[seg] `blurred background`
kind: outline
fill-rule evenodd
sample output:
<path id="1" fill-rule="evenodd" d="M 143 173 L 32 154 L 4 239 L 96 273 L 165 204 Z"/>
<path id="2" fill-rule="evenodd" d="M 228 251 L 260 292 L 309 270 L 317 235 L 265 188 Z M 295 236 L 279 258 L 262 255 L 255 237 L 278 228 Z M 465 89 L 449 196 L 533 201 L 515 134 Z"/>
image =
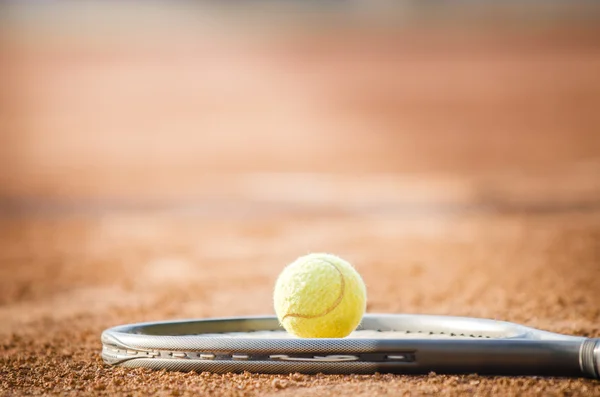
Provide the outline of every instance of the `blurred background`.
<path id="1" fill-rule="evenodd" d="M 186 3 L 17 2 L 2 5 L 0 29 L 0 197 L 3 213 L 43 207 L 183 207 L 235 206 L 235 202 L 278 204 L 291 203 L 345 205 L 418 204 L 426 201 L 498 205 L 524 205 L 531 193 L 536 206 L 558 205 L 566 199 L 586 206 L 600 198 L 600 46 L 597 7 L 587 3 L 538 2 L 510 3 L 496 6 L 467 4 L 448 6 L 436 2 L 408 3 L 313 2 L 306 4 L 260 2 L 216 7 L 215 3 Z"/>
<path id="2" fill-rule="evenodd" d="M 584 288 L 599 270 L 597 257 L 600 198 L 600 22 L 597 6 L 584 2 L 510 2 L 503 5 L 375 2 L 248 3 L 238 4 L 147 2 L 14 2 L 0 7 L 0 287 L 0 314 L 13 320 L 6 325 L 85 315 L 96 321 L 94 330 L 128 320 L 271 313 L 271 286 L 283 265 L 310 251 L 333 251 L 355 263 L 370 287 L 369 311 L 418 312 L 492 316 L 521 322 L 565 315 L 560 308 L 571 305 L 569 328 L 593 323 L 600 312 Z M 532 297 L 536 290 L 553 290 L 554 297 Z M 253 293 L 252 302 L 240 298 L 241 293 Z M 535 278 L 536 288 L 524 283 Z M 544 279 L 538 273 L 553 269 Z"/>

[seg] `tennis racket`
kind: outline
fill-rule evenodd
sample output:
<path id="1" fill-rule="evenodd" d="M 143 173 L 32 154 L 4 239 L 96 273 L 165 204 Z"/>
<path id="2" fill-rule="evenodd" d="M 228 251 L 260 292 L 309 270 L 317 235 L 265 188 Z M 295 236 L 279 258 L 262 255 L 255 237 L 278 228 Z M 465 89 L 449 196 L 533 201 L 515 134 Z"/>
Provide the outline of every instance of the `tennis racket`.
<path id="1" fill-rule="evenodd" d="M 101 338 L 103 344 L 102 357 L 106 364 L 169 370 L 224 373 L 248 371 L 258 373 L 284 374 L 293 373 L 357 374 L 386 373 L 417 374 L 433 372 L 450 374 L 471 373 L 494 375 L 544 375 L 600 378 L 600 339 L 563 335 L 502 321 L 461 317 L 420 315 L 369 314 L 364 317 L 361 326 L 348 337 L 339 339 L 297 338 L 285 333 L 274 316 L 206 319 L 198 320 L 142 323 L 118 326 L 104 331 Z"/>

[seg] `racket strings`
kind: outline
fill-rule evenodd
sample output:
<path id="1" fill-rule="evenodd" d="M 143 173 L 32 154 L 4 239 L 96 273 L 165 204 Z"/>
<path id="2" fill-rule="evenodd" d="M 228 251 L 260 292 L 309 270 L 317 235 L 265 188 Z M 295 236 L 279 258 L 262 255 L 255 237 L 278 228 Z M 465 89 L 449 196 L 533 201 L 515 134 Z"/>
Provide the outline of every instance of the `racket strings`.
<path id="1" fill-rule="evenodd" d="M 449 331 L 413 330 L 372 330 L 365 329 L 355 331 L 348 336 L 349 339 L 451 339 L 501 339 L 501 337 L 487 335 L 482 333 L 471 332 Z M 206 334 L 208 333 L 197 334 L 194 336 L 204 337 L 227 338 L 242 338 L 265 339 L 298 339 L 298 338 L 284 331 L 278 330 L 262 330 L 258 331 L 232 332 Z"/>

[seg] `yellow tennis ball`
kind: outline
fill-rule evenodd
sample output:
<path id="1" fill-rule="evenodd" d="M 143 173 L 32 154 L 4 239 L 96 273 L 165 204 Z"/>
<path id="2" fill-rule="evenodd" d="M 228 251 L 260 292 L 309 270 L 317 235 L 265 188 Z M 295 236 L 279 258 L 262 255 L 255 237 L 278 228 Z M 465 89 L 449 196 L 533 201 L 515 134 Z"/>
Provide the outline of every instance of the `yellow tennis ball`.
<path id="1" fill-rule="evenodd" d="M 330 254 L 316 253 L 300 257 L 285 268 L 277 279 L 274 291 L 274 307 L 280 323 L 288 332 L 296 336 L 310 338 L 341 338 L 350 334 L 360 323 L 366 308 L 366 288 L 360 275 L 347 261 Z"/>

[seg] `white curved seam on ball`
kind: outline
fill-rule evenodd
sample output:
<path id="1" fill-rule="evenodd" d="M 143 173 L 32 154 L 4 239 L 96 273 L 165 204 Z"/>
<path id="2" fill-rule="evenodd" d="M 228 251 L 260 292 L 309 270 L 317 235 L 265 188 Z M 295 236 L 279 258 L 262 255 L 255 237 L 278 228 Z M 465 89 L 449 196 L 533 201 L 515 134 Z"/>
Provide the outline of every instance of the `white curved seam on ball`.
<path id="1" fill-rule="evenodd" d="M 341 281 L 341 290 L 339 295 L 332 305 L 328 308 L 322 313 L 314 315 L 308 315 L 297 313 L 287 313 L 282 317 L 281 321 L 285 320 L 288 317 L 294 317 L 298 318 L 311 319 L 321 317 L 326 315 L 332 312 L 342 301 L 345 294 L 345 278 L 343 274 L 339 268 L 333 263 L 326 259 L 323 259 L 323 261 L 333 266 L 335 270 L 339 273 Z"/>

